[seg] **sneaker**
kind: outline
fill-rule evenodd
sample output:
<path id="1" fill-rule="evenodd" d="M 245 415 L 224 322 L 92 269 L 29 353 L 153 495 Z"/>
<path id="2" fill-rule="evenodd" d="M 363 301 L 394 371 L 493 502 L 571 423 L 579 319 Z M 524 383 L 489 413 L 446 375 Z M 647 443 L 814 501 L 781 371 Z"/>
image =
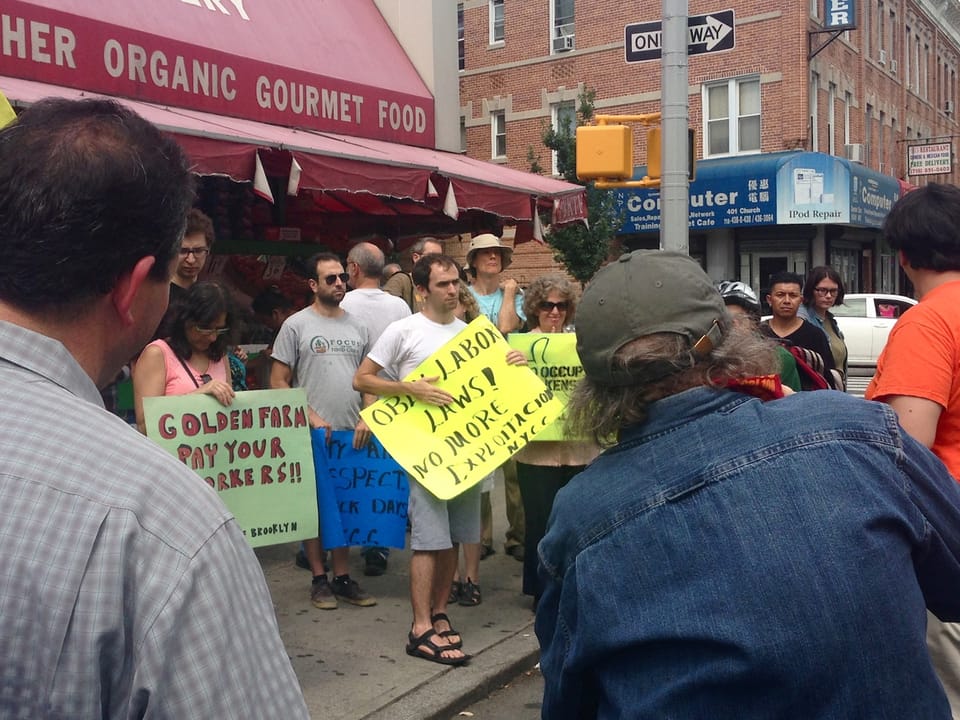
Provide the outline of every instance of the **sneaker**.
<path id="1" fill-rule="evenodd" d="M 381 576 L 387 571 L 388 556 L 382 549 L 370 549 L 365 554 L 365 561 L 364 576 Z"/>
<path id="2" fill-rule="evenodd" d="M 334 578 L 332 585 L 332 591 L 335 597 L 349 603 L 363 607 L 373 606 L 377 603 L 376 599 L 371 596 L 360 588 L 359 584 L 348 576 L 342 579 L 338 578 Z"/>
<path id="3" fill-rule="evenodd" d="M 324 610 L 332 610 L 338 608 L 338 602 L 325 575 L 314 580 L 311 587 L 311 601 L 316 608 Z"/>

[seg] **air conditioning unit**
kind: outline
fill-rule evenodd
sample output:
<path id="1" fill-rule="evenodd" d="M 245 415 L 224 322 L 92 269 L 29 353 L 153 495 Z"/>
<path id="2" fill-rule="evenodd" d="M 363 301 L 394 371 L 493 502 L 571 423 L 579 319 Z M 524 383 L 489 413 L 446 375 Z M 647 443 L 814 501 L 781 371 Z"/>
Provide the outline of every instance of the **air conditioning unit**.
<path id="1" fill-rule="evenodd" d="M 945 103 L 944 112 L 947 114 L 952 114 L 954 111 L 954 104 L 953 100 L 946 100 Z"/>
<path id="2" fill-rule="evenodd" d="M 878 63 L 881 65 L 885 65 L 887 60 L 887 53 L 885 49 L 880 49 L 879 52 Z"/>
<path id="3" fill-rule="evenodd" d="M 859 144 L 848 144 L 844 145 L 844 152 L 847 159 L 853 162 L 862 163 L 864 154 L 863 151 L 863 145 L 858 143 Z"/>
<path id="4" fill-rule="evenodd" d="M 898 71 L 898 63 L 896 59 L 891 59 L 889 67 L 890 74 L 896 75 Z"/>
<path id="5" fill-rule="evenodd" d="M 575 49 L 575 35 L 562 35 L 562 36 L 554 38 L 553 43 L 553 48 L 554 52 L 563 52 L 570 51 Z"/>

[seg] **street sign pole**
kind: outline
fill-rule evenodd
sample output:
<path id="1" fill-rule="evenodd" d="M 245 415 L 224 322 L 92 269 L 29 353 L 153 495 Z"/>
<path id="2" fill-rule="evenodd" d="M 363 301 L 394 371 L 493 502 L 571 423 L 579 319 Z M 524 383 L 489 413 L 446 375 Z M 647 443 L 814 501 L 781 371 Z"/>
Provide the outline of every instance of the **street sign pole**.
<path id="1" fill-rule="evenodd" d="M 661 209 L 660 248 L 689 254 L 688 226 L 689 200 L 687 130 L 689 120 L 688 89 L 688 0 L 662 0 L 663 10 L 661 107 L 662 118 Z"/>

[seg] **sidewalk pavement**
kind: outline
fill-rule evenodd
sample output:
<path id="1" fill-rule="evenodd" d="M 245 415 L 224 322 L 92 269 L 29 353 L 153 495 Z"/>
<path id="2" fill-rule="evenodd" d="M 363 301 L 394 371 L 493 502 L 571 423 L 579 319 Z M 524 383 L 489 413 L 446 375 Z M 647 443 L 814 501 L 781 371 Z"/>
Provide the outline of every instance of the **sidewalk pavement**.
<path id="1" fill-rule="evenodd" d="M 274 601 L 280 631 L 313 718 L 333 717 L 342 720 L 445 720 L 521 672 L 532 668 L 539 660 L 539 650 L 533 628 L 532 598 L 521 594 L 521 563 L 503 552 L 505 513 L 502 485 L 492 495 L 496 554 L 481 562 L 479 583 L 483 594 L 482 604 L 474 607 L 449 606 L 448 611 L 454 627 L 463 633 L 465 652 L 473 656 L 468 666 L 450 667 L 406 655 L 405 646 L 412 619 L 409 597 L 409 550 L 392 550 L 386 575 L 378 577 L 363 577 L 363 562 L 358 549 L 351 549 L 351 576 L 379 601 L 375 607 L 360 608 L 342 602 L 334 612 L 315 609 L 309 600 L 310 573 L 293 565 L 296 543 L 256 549 Z"/>

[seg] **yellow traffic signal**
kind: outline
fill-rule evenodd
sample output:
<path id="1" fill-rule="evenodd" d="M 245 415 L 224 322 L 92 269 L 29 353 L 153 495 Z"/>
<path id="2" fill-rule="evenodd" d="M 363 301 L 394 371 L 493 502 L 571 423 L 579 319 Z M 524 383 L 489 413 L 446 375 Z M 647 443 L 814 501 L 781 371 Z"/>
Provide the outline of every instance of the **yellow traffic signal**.
<path id="1" fill-rule="evenodd" d="M 620 179 L 625 180 L 631 178 L 633 173 L 633 145 L 631 128 L 626 125 L 604 125 L 581 126 L 576 129 L 576 167 L 577 177 L 582 180 L 609 179 Z"/>
<path id="2" fill-rule="evenodd" d="M 647 173 L 645 178 L 652 180 L 661 178 L 661 127 L 648 127 L 646 138 Z"/>

